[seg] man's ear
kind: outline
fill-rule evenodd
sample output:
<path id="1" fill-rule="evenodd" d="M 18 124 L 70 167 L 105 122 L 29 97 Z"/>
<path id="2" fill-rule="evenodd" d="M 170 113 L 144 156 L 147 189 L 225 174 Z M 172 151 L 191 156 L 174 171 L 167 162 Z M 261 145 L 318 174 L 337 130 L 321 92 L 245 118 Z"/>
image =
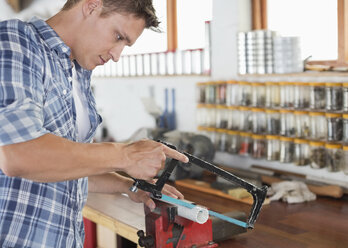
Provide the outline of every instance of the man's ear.
<path id="1" fill-rule="evenodd" d="M 85 17 L 92 14 L 94 12 L 101 10 L 102 6 L 103 5 L 102 0 L 85 0 L 82 6 L 83 13 Z"/>

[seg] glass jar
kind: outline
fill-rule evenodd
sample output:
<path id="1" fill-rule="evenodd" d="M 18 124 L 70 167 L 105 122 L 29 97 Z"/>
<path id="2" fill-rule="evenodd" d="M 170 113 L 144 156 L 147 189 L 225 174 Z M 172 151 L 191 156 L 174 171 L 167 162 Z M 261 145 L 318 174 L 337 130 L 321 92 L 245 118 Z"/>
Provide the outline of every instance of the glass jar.
<path id="1" fill-rule="evenodd" d="M 301 82 L 297 83 L 294 83 L 294 108 L 297 109 L 305 109 L 309 108 L 310 96 L 310 88 L 309 83 Z"/>
<path id="2" fill-rule="evenodd" d="M 227 135 L 224 129 L 216 129 L 215 138 L 215 147 L 216 151 L 226 152 L 226 143 Z"/>
<path id="3" fill-rule="evenodd" d="M 207 117 L 208 113 L 206 107 L 205 109 L 205 105 L 199 104 L 198 106 L 197 104 L 196 115 L 196 121 L 197 125 L 203 127 L 207 127 L 208 125 L 207 121 L 208 119 Z"/>
<path id="4" fill-rule="evenodd" d="M 239 110 L 240 110 L 239 115 L 240 116 L 239 129 L 241 131 L 247 132 L 251 131 L 252 122 L 251 113 L 250 109 L 247 107 L 240 107 Z"/>
<path id="5" fill-rule="evenodd" d="M 205 122 L 207 127 L 217 128 L 216 127 L 216 109 L 214 105 L 205 105 L 206 107 L 206 120 Z"/>
<path id="6" fill-rule="evenodd" d="M 343 114 L 343 143 L 347 145 L 348 145 L 348 114 Z"/>
<path id="7" fill-rule="evenodd" d="M 265 102 L 266 88 L 264 83 L 252 83 L 252 94 L 251 105 L 254 107 L 258 107 L 260 108 L 265 106 Z"/>
<path id="8" fill-rule="evenodd" d="M 344 112 L 348 112 L 348 83 L 343 83 L 343 110 Z"/>
<path id="9" fill-rule="evenodd" d="M 267 109 L 266 112 L 266 133 L 272 135 L 279 135 L 280 133 L 280 112 L 277 110 L 273 110 Z"/>
<path id="10" fill-rule="evenodd" d="M 240 112 L 238 108 L 233 106 L 229 106 L 228 109 L 229 113 L 228 111 L 228 129 L 233 130 L 239 130 L 240 126 Z"/>
<path id="11" fill-rule="evenodd" d="M 244 132 L 240 132 L 240 146 L 239 155 L 246 156 L 248 156 L 250 154 L 251 146 L 251 134 Z"/>
<path id="12" fill-rule="evenodd" d="M 325 83 L 309 83 L 310 89 L 310 109 L 315 110 L 324 110 L 326 105 L 326 103 L 325 96 L 326 98 L 325 89 Z"/>
<path id="13" fill-rule="evenodd" d="M 239 87 L 240 101 L 239 105 L 244 106 L 250 106 L 251 104 L 251 100 L 252 88 L 251 83 L 247 82 L 239 82 Z"/>
<path id="14" fill-rule="evenodd" d="M 310 163 L 310 159 L 309 144 L 307 140 L 299 139 L 295 139 L 294 142 L 294 151 L 295 149 L 294 156 L 294 164 L 298 166 L 302 166 L 309 165 Z"/>
<path id="15" fill-rule="evenodd" d="M 327 125 L 326 120 L 325 113 L 321 112 L 311 112 L 309 113 L 310 121 L 309 138 L 313 140 L 326 140 L 327 136 Z"/>
<path id="16" fill-rule="evenodd" d="M 327 140 L 331 142 L 338 142 L 342 140 L 343 134 L 343 130 L 342 115 L 337 113 L 326 113 L 325 116 L 326 116 L 327 124 Z"/>
<path id="17" fill-rule="evenodd" d="M 197 103 L 202 104 L 204 104 L 206 100 L 205 98 L 206 84 L 207 83 L 197 83 L 196 87 L 197 91 Z"/>
<path id="18" fill-rule="evenodd" d="M 309 134 L 310 120 L 308 113 L 303 111 L 296 111 L 294 112 L 295 126 L 295 137 L 300 138 L 309 138 Z"/>
<path id="19" fill-rule="evenodd" d="M 341 170 L 345 173 L 344 174 L 348 175 L 348 146 L 344 146 L 343 148 L 343 152 L 344 162 L 343 161 L 342 166 Z"/>
<path id="20" fill-rule="evenodd" d="M 339 111 L 343 109 L 343 95 L 342 84 L 340 83 L 326 83 L 326 110 L 331 111 Z"/>
<path id="21" fill-rule="evenodd" d="M 205 91 L 205 103 L 208 104 L 215 104 L 216 100 L 216 85 L 212 82 L 210 82 L 206 84 Z"/>
<path id="22" fill-rule="evenodd" d="M 343 161 L 343 153 L 342 146 L 339 144 L 327 144 L 325 145 L 326 151 L 326 158 L 327 170 L 331 172 L 337 172 L 341 170 Z"/>
<path id="23" fill-rule="evenodd" d="M 252 132 L 256 134 L 264 134 L 266 131 L 266 115 L 264 109 L 258 108 L 252 108 Z"/>
<path id="24" fill-rule="evenodd" d="M 216 128 L 227 129 L 228 127 L 228 118 L 229 110 L 225 107 L 220 105 L 216 107 Z"/>
<path id="25" fill-rule="evenodd" d="M 266 143 L 265 136 L 261 135 L 252 135 L 252 157 L 256 159 L 262 159 L 266 157 Z"/>
<path id="26" fill-rule="evenodd" d="M 218 104 L 222 105 L 226 105 L 226 90 L 227 86 L 225 82 L 221 81 L 220 82 L 216 82 L 215 86 L 216 88 L 216 99 L 215 103 Z"/>
<path id="27" fill-rule="evenodd" d="M 280 104 L 280 87 L 279 83 L 275 82 L 267 82 L 265 83 L 266 87 L 266 99 L 265 106 L 268 108 L 278 108 Z"/>
<path id="28" fill-rule="evenodd" d="M 216 139 L 216 129 L 214 128 L 208 127 L 204 127 L 206 128 L 203 128 L 205 134 L 211 141 L 214 145 L 215 146 L 217 142 Z"/>
<path id="29" fill-rule="evenodd" d="M 290 82 L 280 82 L 280 107 L 283 108 L 293 108 L 294 106 L 294 84 Z"/>
<path id="30" fill-rule="evenodd" d="M 237 81 L 228 81 L 227 84 L 226 100 L 227 102 L 225 103 L 229 106 L 238 106 L 240 101 L 239 99 L 240 97 L 239 89 L 239 85 Z"/>
<path id="31" fill-rule="evenodd" d="M 240 150 L 240 139 L 239 132 L 237 131 L 228 131 L 228 133 L 226 143 L 226 149 L 228 153 L 233 154 L 238 154 Z"/>
<path id="32" fill-rule="evenodd" d="M 280 110 L 280 134 L 283 136 L 294 137 L 295 135 L 295 123 L 293 111 L 289 110 L 285 110 L 284 109 Z"/>
<path id="33" fill-rule="evenodd" d="M 326 154 L 325 143 L 323 142 L 316 142 L 312 141 L 309 143 L 310 155 L 310 166 L 314 169 L 320 169 L 326 167 Z"/>
<path id="34" fill-rule="evenodd" d="M 291 163 L 293 162 L 294 148 L 293 138 L 285 137 L 280 137 L 280 157 L 279 161 L 282 163 Z"/>
<path id="35" fill-rule="evenodd" d="M 266 149 L 267 153 L 266 159 L 270 161 L 278 161 L 280 158 L 280 143 L 279 136 L 273 135 L 267 135 L 266 138 L 267 145 Z"/>

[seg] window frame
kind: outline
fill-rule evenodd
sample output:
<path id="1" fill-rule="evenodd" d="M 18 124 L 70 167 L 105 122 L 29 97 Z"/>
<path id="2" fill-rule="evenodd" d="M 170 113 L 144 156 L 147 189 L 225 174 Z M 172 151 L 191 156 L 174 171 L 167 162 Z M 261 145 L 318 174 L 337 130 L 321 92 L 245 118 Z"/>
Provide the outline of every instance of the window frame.
<path id="1" fill-rule="evenodd" d="M 348 0 L 337 0 L 337 6 L 338 28 L 338 55 L 337 60 L 328 60 L 312 61 L 308 61 L 307 64 L 312 65 L 324 65 L 336 67 L 344 66 L 348 66 Z M 267 29 L 267 0 L 252 0 L 252 29 L 254 30 L 263 29 Z"/>

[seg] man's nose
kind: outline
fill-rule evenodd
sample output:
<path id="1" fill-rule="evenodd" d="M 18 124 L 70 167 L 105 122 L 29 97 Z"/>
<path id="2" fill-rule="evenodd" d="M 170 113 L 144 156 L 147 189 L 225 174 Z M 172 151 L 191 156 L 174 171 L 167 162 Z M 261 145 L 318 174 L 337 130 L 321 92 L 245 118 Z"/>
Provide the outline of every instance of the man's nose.
<path id="1" fill-rule="evenodd" d="M 124 48 L 124 45 L 120 46 L 119 44 L 118 46 L 116 46 L 111 49 L 110 48 L 110 53 L 112 57 L 112 60 L 115 62 L 117 62 L 119 59 Z"/>

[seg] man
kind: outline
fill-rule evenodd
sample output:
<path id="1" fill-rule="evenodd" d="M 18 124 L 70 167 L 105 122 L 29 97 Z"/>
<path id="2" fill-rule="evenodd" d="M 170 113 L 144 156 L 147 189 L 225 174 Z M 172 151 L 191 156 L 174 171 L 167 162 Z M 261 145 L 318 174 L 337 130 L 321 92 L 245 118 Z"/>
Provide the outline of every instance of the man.
<path id="1" fill-rule="evenodd" d="M 95 192 L 126 192 L 133 201 L 146 203 L 149 207 L 154 208 L 154 203 L 144 192 L 130 193 L 129 188 L 133 181 L 114 172 L 121 171 L 135 178 L 149 180 L 153 178 L 164 164 L 166 157 L 171 157 L 187 163 L 187 157 L 180 153 L 154 141 L 144 140 L 130 144 L 110 143 L 89 143 L 102 119 L 96 112 L 95 103 L 90 87 L 91 70 L 111 59 L 116 62 L 125 46 L 131 46 L 146 28 L 158 28 L 158 23 L 151 0 L 69 0 L 58 14 L 46 21 L 35 19 L 27 23 L 16 20 L 11 20 L 0 23 L 0 247 L 83 247 L 84 234 L 81 211 L 87 198 L 87 190 Z M 175 188 L 166 186 L 164 193 L 174 197 L 183 197 Z"/>

